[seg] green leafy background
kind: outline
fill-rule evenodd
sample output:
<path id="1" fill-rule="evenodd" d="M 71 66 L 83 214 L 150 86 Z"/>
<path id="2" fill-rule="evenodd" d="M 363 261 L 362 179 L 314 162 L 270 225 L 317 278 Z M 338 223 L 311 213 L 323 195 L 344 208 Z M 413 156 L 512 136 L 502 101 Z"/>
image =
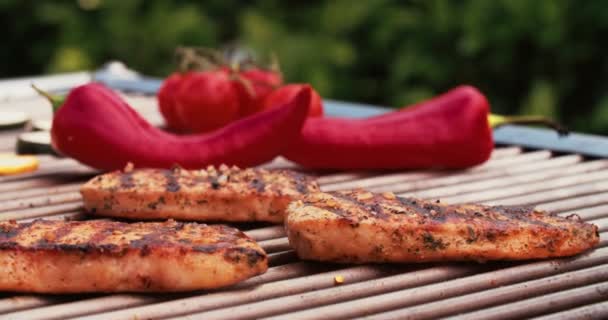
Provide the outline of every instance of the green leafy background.
<path id="1" fill-rule="evenodd" d="M 488 96 L 494 112 L 508 114 L 539 114 L 553 116 L 578 131 L 608 134 L 608 55 L 608 2 L 601 0 L 576 1 L 484 0 L 454 1 L 443 0 L 411 1 L 281 1 L 277 0 L 259 1 L 216 0 L 200 1 L 89 0 L 66 1 L 0 0 L 0 18 L 5 26 L 0 65 L 0 78 L 97 68 L 107 60 L 116 59 L 143 73 L 156 76 L 165 76 L 173 70 L 172 53 L 177 45 L 221 47 L 238 45 L 250 48 L 261 54 L 277 53 L 288 82 L 311 82 L 323 97 L 397 107 L 418 101 L 463 83 L 476 85 Z"/>

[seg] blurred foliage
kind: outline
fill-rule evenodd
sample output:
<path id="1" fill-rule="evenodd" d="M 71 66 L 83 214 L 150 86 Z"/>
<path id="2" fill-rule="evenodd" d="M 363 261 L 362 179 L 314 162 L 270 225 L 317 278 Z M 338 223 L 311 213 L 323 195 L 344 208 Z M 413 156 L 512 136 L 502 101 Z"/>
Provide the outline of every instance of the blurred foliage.
<path id="1" fill-rule="evenodd" d="M 196 1 L 90 0 L 68 1 L 0 0 L 0 17 L 6 26 L 0 68 L 0 77 L 5 77 L 96 68 L 109 59 L 120 59 L 130 67 L 149 75 L 164 76 L 172 71 L 172 51 L 177 45 L 228 46 L 246 46 L 264 55 L 274 51 L 279 57 L 287 80 L 295 82 L 310 82 L 324 97 L 391 106 L 403 106 L 444 91 L 461 83 L 473 84 L 487 94 L 495 112 L 508 114 L 529 113 L 551 115 L 580 131 L 608 133 L 608 59 L 604 37 L 608 35 L 608 2 L 600 0 L 579 1 L 571 0 L 493 0 L 450 1 L 446 0 L 395 1 L 381 0 L 359 1 L 255 1 L 218 0 Z"/>

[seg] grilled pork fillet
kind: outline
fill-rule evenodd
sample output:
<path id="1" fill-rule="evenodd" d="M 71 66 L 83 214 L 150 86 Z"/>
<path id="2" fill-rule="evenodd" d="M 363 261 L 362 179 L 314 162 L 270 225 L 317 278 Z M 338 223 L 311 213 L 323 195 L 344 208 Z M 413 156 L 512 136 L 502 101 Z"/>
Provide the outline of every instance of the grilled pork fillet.
<path id="1" fill-rule="evenodd" d="M 596 245 L 599 239 L 597 226 L 583 222 L 575 215 L 565 218 L 523 207 L 486 206 L 473 204 L 461 205 L 450 205 L 411 198 L 396 197 L 393 193 L 375 194 L 360 190 L 310 194 L 302 200 L 291 203 L 287 210 L 286 227 L 290 243 L 301 258 L 314 260 L 363 263 L 368 262 L 418 262 L 456 260 L 475 260 L 481 262 L 488 260 L 521 260 L 575 255 Z"/>
<path id="2" fill-rule="evenodd" d="M 140 292 L 181 291 L 216 288 L 232 284 L 267 271 L 267 258 L 265 253 L 256 243 L 241 232 L 231 227 L 169 221 L 162 223 L 136 223 L 130 224 L 103 220 L 77 221 L 72 222 L 36 220 L 30 223 L 0 222 L 0 291 L 13 291 L 47 293 L 110 292 Z"/>
<path id="3" fill-rule="evenodd" d="M 205 221 L 227 221 L 238 222 L 261 221 L 279 223 L 283 222 L 287 205 L 293 200 L 298 199 L 310 192 L 318 191 L 318 185 L 311 178 L 291 171 L 283 170 L 272 171 L 261 169 L 241 169 L 222 166 L 217 169 L 210 167 L 206 170 L 188 170 L 177 168 L 170 170 L 142 169 L 123 172 L 114 172 L 97 176 L 85 184 L 81 189 L 85 207 L 88 212 L 97 215 L 119 217 L 133 219 L 163 219 L 170 218 L 182 220 Z"/>

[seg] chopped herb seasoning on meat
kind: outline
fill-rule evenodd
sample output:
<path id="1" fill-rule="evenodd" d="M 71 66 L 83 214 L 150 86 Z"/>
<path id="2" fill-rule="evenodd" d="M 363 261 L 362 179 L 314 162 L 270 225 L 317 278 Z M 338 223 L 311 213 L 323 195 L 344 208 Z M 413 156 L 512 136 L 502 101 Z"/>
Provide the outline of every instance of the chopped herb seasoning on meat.
<path id="1" fill-rule="evenodd" d="M 565 218 L 525 207 L 493 207 L 476 204 L 452 205 L 440 202 L 378 194 L 363 190 L 345 190 L 345 191 L 309 193 L 300 201 L 294 202 L 287 208 L 288 214 L 285 224 L 290 243 L 300 258 L 320 261 L 365 263 L 374 262 L 420 262 L 454 260 L 486 261 L 491 260 L 520 260 L 571 256 L 589 249 L 598 243 L 597 226 L 572 218 Z"/>

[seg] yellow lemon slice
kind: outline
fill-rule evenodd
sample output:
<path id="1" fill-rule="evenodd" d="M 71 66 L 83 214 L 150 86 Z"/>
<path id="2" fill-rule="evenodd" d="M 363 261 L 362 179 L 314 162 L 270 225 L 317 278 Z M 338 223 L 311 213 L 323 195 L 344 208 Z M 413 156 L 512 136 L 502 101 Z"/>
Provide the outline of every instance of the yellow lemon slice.
<path id="1" fill-rule="evenodd" d="M 39 165 L 39 161 L 36 156 L 26 155 L 0 154 L 0 175 L 6 175 L 23 173 L 35 171 Z"/>

